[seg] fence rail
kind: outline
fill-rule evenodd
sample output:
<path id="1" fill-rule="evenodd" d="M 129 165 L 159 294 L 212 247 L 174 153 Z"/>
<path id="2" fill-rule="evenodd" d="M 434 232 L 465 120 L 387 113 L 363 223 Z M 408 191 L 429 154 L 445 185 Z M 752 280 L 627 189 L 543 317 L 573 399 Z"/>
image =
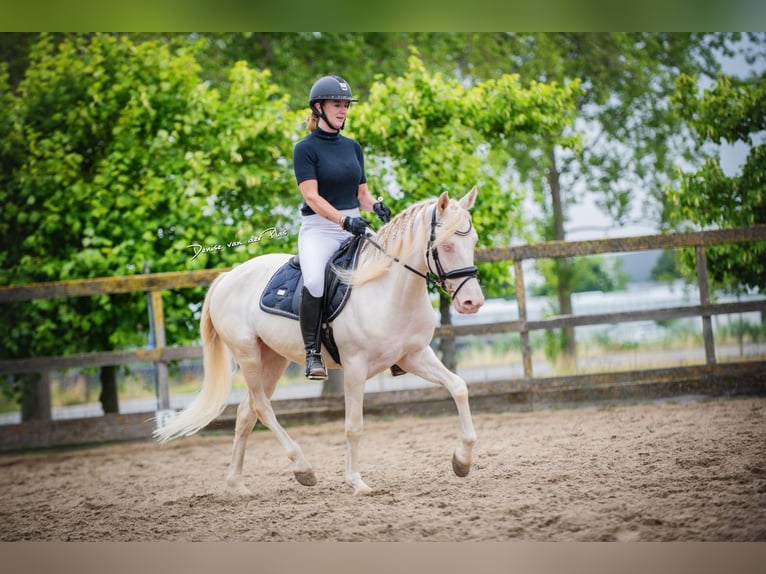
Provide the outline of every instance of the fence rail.
<path id="1" fill-rule="evenodd" d="M 534 377 L 529 335 L 531 331 L 648 320 L 662 320 L 698 316 L 702 318 L 706 360 L 703 370 L 714 378 L 717 371 L 711 317 L 715 315 L 757 311 L 766 314 L 766 299 L 731 303 L 714 303 L 710 301 L 705 247 L 730 243 L 743 243 L 766 240 L 766 225 L 686 233 L 666 234 L 570 242 L 551 242 L 534 245 L 482 248 L 476 251 L 476 262 L 513 262 L 519 320 L 476 325 L 449 325 L 436 328 L 435 337 L 480 335 L 520 332 L 524 377 L 515 383 L 529 386 L 543 380 Z M 539 320 L 528 320 L 526 308 L 526 286 L 521 262 L 531 259 L 578 257 L 588 255 L 672 248 L 695 248 L 697 260 L 697 280 L 700 296 L 699 304 L 668 308 L 658 308 L 633 311 L 576 315 L 561 315 Z M 0 374 L 48 373 L 54 370 L 147 362 L 153 362 L 159 366 L 160 408 L 168 408 L 169 400 L 166 366 L 169 361 L 202 358 L 201 346 L 169 347 L 165 346 L 162 291 L 209 285 L 216 276 L 227 269 L 208 269 L 195 271 L 146 274 L 129 276 L 5 286 L 0 287 L 0 303 L 23 302 L 32 300 L 136 292 L 150 292 L 154 316 L 156 347 L 152 349 L 77 354 L 58 357 L 43 357 L 0 361 Z M 624 373 L 600 374 L 600 380 L 619 381 Z M 751 366 L 763 371 L 766 362 L 752 362 Z M 41 420 L 50 420 L 50 412 L 37 414 Z M 684 376 L 685 371 L 680 368 L 675 371 Z"/>
<path id="2" fill-rule="evenodd" d="M 691 232 L 674 233 L 567 242 L 568 241 L 554 241 L 538 244 L 529 244 L 506 247 L 487 247 L 477 250 L 476 262 L 518 261 L 528 259 L 556 258 L 660 249 L 667 249 L 687 247 L 707 247 L 715 245 L 766 240 L 766 225 L 760 224 L 754 226 Z"/>

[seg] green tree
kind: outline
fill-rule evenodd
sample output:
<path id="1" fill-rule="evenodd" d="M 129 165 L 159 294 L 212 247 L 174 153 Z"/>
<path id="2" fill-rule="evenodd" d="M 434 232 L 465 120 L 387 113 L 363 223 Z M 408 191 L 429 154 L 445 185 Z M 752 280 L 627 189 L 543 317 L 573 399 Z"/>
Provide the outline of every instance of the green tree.
<path id="1" fill-rule="evenodd" d="M 2 282 L 19 283 L 139 273 L 148 261 L 153 271 L 233 264 L 251 255 L 245 246 L 192 257 L 191 245 L 212 246 L 245 239 L 256 230 L 279 225 L 295 231 L 294 213 L 299 202 L 288 161 L 304 109 L 303 94 L 293 110 L 268 70 L 256 71 L 243 62 L 231 63 L 226 78 L 201 68 L 199 61 L 210 62 L 210 36 L 192 42 L 188 36 L 94 35 L 41 36 L 29 56 L 29 64 L 15 94 L 4 81 L 2 95 L 8 114 L 3 116 L 3 199 L 9 207 L 0 220 L 0 232 L 9 249 L 4 253 Z M 367 146 L 374 189 L 389 191 L 393 209 L 446 189 L 456 195 L 476 184 L 485 187 L 474 217 L 485 244 L 506 243 L 519 224 L 517 195 L 499 174 L 505 165 L 497 160 L 497 145 L 510 135 L 561 132 L 561 125 L 570 122 L 574 85 L 561 87 L 540 84 L 523 90 L 518 78 L 505 76 L 467 90 L 459 83 L 428 72 L 422 61 L 413 57 L 409 73 L 392 81 L 370 80 L 371 99 L 359 107 L 357 138 Z M 3 318 L 14 330 L 5 334 L 4 357 L 17 357 L 112 349 L 144 343 L 145 298 L 127 295 L 3 306 Z M 196 323 L 189 309 L 203 298 L 201 289 L 175 293 L 165 299 L 169 344 L 179 344 L 197 336 Z M 487 266 L 481 271 L 487 292 L 508 286 L 506 266 Z M 329 61 L 320 58 L 298 72 L 311 82 Z M 288 242 L 258 245 L 258 250 L 294 250 L 294 233 Z M 348 37 L 343 62 L 352 62 L 356 37 Z M 380 62 L 395 43 L 381 35 Z M 337 46 L 336 38 L 325 38 L 328 54 Z M 290 43 L 283 37 L 278 44 L 288 53 Z M 313 35 L 300 37 L 307 42 L 320 41 Z"/>
<path id="2" fill-rule="evenodd" d="M 766 128 L 766 74 L 762 70 L 759 75 L 740 80 L 723 75 L 719 77 L 713 86 L 700 94 L 696 77 L 685 75 L 678 78 L 673 108 L 683 120 L 688 122 L 697 138 L 698 152 L 705 162 L 699 170 L 684 173 L 680 185 L 668 192 L 668 222 L 677 227 L 696 229 L 733 227 L 766 224 L 766 143 L 761 136 Z M 709 275 L 715 285 L 737 291 L 745 289 L 766 290 L 766 242 L 757 242 L 742 245 L 734 244 L 712 247 L 706 250 Z M 733 144 L 739 142 L 748 145 L 747 158 L 740 172 L 734 175 L 726 175 L 721 167 L 717 144 L 722 143 Z M 686 249 L 682 258 L 687 271 L 694 270 L 694 254 Z"/>
<path id="3" fill-rule="evenodd" d="M 626 285 L 630 275 L 622 270 L 622 261 L 617 258 L 606 259 L 600 256 L 589 256 L 582 258 L 581 264 L 571 268 L 575 274 L 572 281 L 572 292 L 577 293 L 593 291 L 609 292 L 623 290 Z M 542 271 L 545 282 L 540 286 L 532 289 L 532 293 L 537 296 L 556 296 L 556 280 L 551 276 L 557 272 L 557 267 L 552 259 L 543 259 L 537 269 Z"/>
<path id="4" fill-rule="evenodd" d="M 577 150 L 560 146 L 554 139 L 542 147 L 536 140 L 531 146 L 524 138 L 515 138 L 508 147 L 513 159 L 513 168 L 532 189 L 543 216 L 538 222 L 538 235 L 528 239 L 565 240 L 568 208 L 586 193 L 596 194 L 598 204 L 619 225 L 629 222 L 637 190 L 643 190 L 650 201 L 644 207 L 649 218 L 660 219 L 658 211 L 665 188 L 676 176 L 675 161 L 691 155 L 683 125 L 670 110 L 669 101 L 674 89 L 674 80 L 679 73 L 692 72 L 713 76 L 720 69 L 719 54 L 731 54 L 730 44 L 739 38 L 737 34 L 657 33 L 509 33 L 489 35 L 471 34 L 453 38 L 456 51 L 452 61 L 463 77 L 477 79 L 491 77 L 503 72 L 518 73 L 525 81 L 564 82 L 578 78 L 584 90 L 578 99 L 576 128 L 582 133 L 582 147 Z M 572 313 L 570 294 L 577 274 L 575 261 L 558 259 L 554 273 L 548 275 L 556 284 L 558 313 Z M 568 362 L 575 359 L 574 328 L 561 331 L 561 347 Z"/>
<path id="5" fill-rule="evenodd" d="M 217 71 L 224 70 L 236 61 L 247 61 L 250 65 L 259 69 L 269 69 L 277 83 L 284 88 L 298 109 L 302 104 L 308 109 L 307 99 L 309 88 L 318 77 L 329 74 L 339 74 L 351 83 L 355 93 L 366 94 L 376 74 L 394 75 L 400 73 L 406 66 L 408 35 L 387 33 L 331 32 L 298 32 L 280 33 L 247 32 L 243 33 L 204 33 L 198 35 L 206 44 L 200 61 L 205 62 L 205 74 L 217 85 L 226 83 L 227 79 Z M 185 35 L 168 35 L 168 41 L 183 44 L 189 41 Z"/>
<path id="6" fill-rule="evenodd" d="M 495 159 L 498 149 L 504 149 L 510 139 L 523 135 L 530 141 L 535 137 L 553 141 L 573 119 L 574 101 L 578 91 L 577 81 L 563 85 L 534 83 L 524 88 L 517 76 L 506 75 L 467 87 L 457 80 L 429 70 L 417 53 L 410 56 L 408 71 L 401 76 L 382 79 L 371 87 L 369 98 L 357 106 L 349 129 L 366 148 L 369 161 L 368 172 L 374 192 L 388 191 L 387 201 L 395 212 L 415 201 L 447 191 L 454 196 L 463 193 L 476 184 L 480 189 L 480 198 L 472 212 L 473 221 L 480 238 L 480 245 L 505 245 L 521 228 L 520 193 L 504 175 L 505 165 Z M 508 293 L 508 264 L 482 264 L 481 269 L 482 286 L 488 294 Z M 454 357 L 447 340 L 442 350 L 444 363 L 454 368 Z M 441 294 L 442 323 L 449 323 L 449 299 Z"/>
<path id="7" fill-rule="evenodd" d="M 8 283 L 140 272 L 147 260 L 155 271 L 231 264 L 253 254 L 245 247 L 203 254 L 192 260 L 189 244 L 214 245 L 243 239 L 264 226 L 283 225 L 294 231 L 293 212 L 299 201 L 289 167 L 290 150 L 311 82 L 327 72 L 344 74 L 364 101 L 357 108 L 368 116 L 351 118 L 349 132 L 367 147 L 373 189 L 388 192 L 395 210 L 415 199 L 447 189 L 453 193 L 477 183 L 491 200 L 474 214 L 485 244 L 506 244 L 513 237 L 529 241 L 564 239 L 568 207 L 587 191 L 599 194 L 601 206 L 620 224 L 628 221 L 636 187 L 659 199 L 676 176 L 674 162 L 689 151 L 683 121 L 668 111 L 673 78 L 684 72 L 714 75 L 718 69 L 717 51 L 727 52 L 736 34 L 592 34 L 286 33 L 208 34 L 46 35 L 36 44 L 26 36 L 0 46 L 14 73 L 0 85 L 2 104 L 10 111 L 0 119 L 3 200 L 16 207 L 0 217 L 0 231 L 5 246 L 2 280 Z M 68 303 L 55 310 L 24 306 L 45 323 L 33 337 L 37 322 L 8 320 L 25 334 L 7 354 L 52 354 L 54 345 L 66 348 L 77 336 L 57 336 L 60 326 L 84 321 L 90 308 L 121 308 L 127 303 L 113 297 Z M 187 305 L 202 298 L 201 289 L 175 294 L 168 308 L 171 341 L 180 343 L 197 331 Z M 142 299 L 126 301 L 137 313 L 124 315 L 118 326 L 99 327 L 101 345 L 134 345 L 136 324 L 145 321 Z M 561 313 L 567 311 L 568 294 L 578 273 L 564 260 L 553 274 Z M 483 283 L 489 296 L 508 294 L 506 266 L 482 266 Z M 537 223 L 524 218 L 518 205 L 523 187 L 531 186 L 544 217 Z M 293 249 L 292 234 L 288 242 L 258 244 L 258 249 Z M 413 69 L 408 47 L 417 47 L 419 64 Z M 581 148 L 572 144 L 574 129 L 583 134 Z M 24 43 L 36 46 L 31 55 L 23 50 Z M 564 346 L 573 350 L 573 336 Z"/>
<path id="8" fill-rule="evenodd" d="M 0 62 L 3 62 L 7 67 L 8 76 L 7 80 L 10 87 L 15 88 L 23 77 L 28 66 L 28 58 L 31 47 L 35 42 L 38 36 L 37 33 L 26 32 L 24 33 L 4 33 L 0 34 Z"/>
<path id="9" fill-rule="evenodd" d="M 16 94 L 10 94 L 7 81 L 2 82 L 2 178 L 0 192 L 4 207 L 0 217 L 0 241 L 4 246 L 0 281 L 5 284 L 139 274 L 148 262 L 153 272 L 231 265 L 248 257 L 247 237 L 270 227 L 287 225 L 292 216 L 277 209 L 295 188 L 286 168 L 296 120 L 266 71 L 258 72 L 241 63 L 230 68 L 230 88 L 223 94 L 202 81 L 192 45 L 176 50 L 157 42 L 132 43 L 129 37 L 99 34 L 91 36 L 67 36 L 60 44 L 44 34 L 30 53 L 30 64 Z M 130 294 L 3 305 L 2 357 L 11 358 L 106 350 L 145 343 L 146 303 L 142 295 Z M 202 299 L 202 289 L 174 292 L 164 301 L 169 345 L 196 339 L 197 326 L 188 308 Z M 243 246 L 195 258 L 189 245 L 219 245 L 242 240 Z M 289 249 L 282 240 L 257 243 L 258 251 Z M 106 411 L 116 408 L 116 398 L 111 391 L 104 404 Z"/>
<path id="10" fill-rule="evenodd" d="M 661 282 L 671 282 L 677 279 L 683 278 L 683 275 L 679 269 L 679 251 L 672 249 L 664 249 L 651 271 L 651 278 L 656 281 Z"/>

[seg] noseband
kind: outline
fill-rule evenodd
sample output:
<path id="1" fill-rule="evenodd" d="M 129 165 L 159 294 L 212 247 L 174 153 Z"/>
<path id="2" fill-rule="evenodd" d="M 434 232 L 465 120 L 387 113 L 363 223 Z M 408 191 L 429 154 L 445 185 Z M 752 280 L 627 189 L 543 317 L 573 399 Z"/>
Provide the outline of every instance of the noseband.
<path id="1" fill-rule="evenodd" d="M 440 261 L 437 247 L 434 245 L 436 237 L 436 228 L 441 225 L 436 219 L 436 206 L 432 213 L 429 243 L 426 249 L 426 260 L 429 272 L 429 277 L 427 278 L 432 284 L 436 284 L 454 300 L 460 289 L 471 279 L 478 279 L 478 270 L 476 266 L 470 266 L 449 271 L 445 271 Z M 454 291 L 450 291 L 446 281 L 450 279 L 457 279 L 464 278 L 463 280 Z M 467 231 L 456 231 L 455 234 L 459 236 L 465 236 L 469 235 L 472 229 L 472 223 L 469 217 L 469 225 Z M 431 267 L 431 260 L 433 261 L 436 272 Z"/>
<path id="2" fill-rule="evenodd" d="M 441 264 L 435 243 L 436 237 L 436 230 L 441 224 L 436 221 L 436 205 L 432 213 L 429 241 L 426 250 L 426 261 L 429 273 L 424 274 L 407 264 L 402 263 L 398 258 L 388 255 L 383 248 L 368 235 L 364 236 L 366 240 L 383 253 L 402 265 L 408 270 L 425 279 L 429 283 L 441 289 L 454 300 L 460 289 L 472 278 L 478 279 L 478 270 L 476 266 L 466 267 L 445 272 Z M 454 291 L 450 291 L 445 281 L 459 278 L 465 278 Z M 472 223 L 469 218 L 469 228 L 465 231 L 458 231 L 454 234 L 460 236 L 467 236 L 472 231 Z M 431 267 L 431 260 L 433 260 L 436 272 Z"/>

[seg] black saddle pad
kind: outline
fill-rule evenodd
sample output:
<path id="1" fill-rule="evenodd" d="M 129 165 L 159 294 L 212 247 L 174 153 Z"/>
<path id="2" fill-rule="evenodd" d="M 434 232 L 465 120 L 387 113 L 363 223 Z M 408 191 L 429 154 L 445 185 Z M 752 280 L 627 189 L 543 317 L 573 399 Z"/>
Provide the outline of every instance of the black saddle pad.
<path id="1" fill-rule="evenodd" d="M 269 281 L 261 296 L 260 307 L 263 311 L 297 320 L 299 316 L 303 279 L 298 258 L 294 257 L 278 269 Z M 354 269 L 357 264 L 358 255 L 362 242 L 362 236 L 353 236 L 344 242 L 329 261 L 326 269 L 324 307 L 324 322 L 330 322 L 339 315 L 346 303 L 351 291 L 351 287 L 340 280 L 332 267 L 343 269 Z"/>

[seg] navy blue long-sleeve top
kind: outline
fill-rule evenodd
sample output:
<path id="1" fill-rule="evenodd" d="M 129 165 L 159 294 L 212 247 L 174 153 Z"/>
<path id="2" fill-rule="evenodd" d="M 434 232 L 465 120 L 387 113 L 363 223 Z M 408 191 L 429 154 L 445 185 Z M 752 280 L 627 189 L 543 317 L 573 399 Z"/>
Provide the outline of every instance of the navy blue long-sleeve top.
<path id="1" fill-rule="evenodd" d="M 339 134 L 329 133 L 317 128 L 296 144 L 293 153 L 294 172 L 298 184 L 307 180 L 316 179 L 318 183 L 318 194 L 339 210 L 359 207 L 358 195 L 358 186 L 366 182 L 362 148 L 358 142 Z M 300 212 L 304 215 L 311 215 L 315 212 L 304 202 Z"/>

